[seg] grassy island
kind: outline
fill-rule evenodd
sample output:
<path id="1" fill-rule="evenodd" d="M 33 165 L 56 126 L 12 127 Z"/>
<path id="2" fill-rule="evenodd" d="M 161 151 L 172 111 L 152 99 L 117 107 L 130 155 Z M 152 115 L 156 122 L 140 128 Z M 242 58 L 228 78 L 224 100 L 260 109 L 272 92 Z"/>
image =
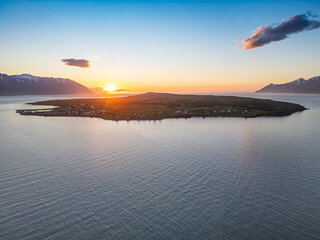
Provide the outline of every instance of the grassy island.
<path id="1" fill-rule="evenodd" d="M 123 97 L 84 99 L 54 100 L 29 103 L 35 105 L 49 105 L 56 106 L 56 108 L 44 109 L 18 110 L 16 111 L 22 115 L 55 116 L 95 117 L 110 120 L 158 120 L 170 118 L 210 117 L 248 117 L 271 116 L 286 116 L 296 112 L 305 110 L 306 108 L 300 105 L 291 103 L 262 99 L 228 96 L 196 95 L 184 95 L 161 93 L 147 93 L 145 94 Z"/>

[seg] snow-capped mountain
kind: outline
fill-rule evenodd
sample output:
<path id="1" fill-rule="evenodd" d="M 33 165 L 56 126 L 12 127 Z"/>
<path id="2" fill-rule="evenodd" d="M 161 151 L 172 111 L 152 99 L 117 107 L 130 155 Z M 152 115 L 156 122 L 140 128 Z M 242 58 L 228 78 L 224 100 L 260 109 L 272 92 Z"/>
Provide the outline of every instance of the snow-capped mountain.
<path id="1" fill-rule="evenodd" d="M 94 93 L 84 86 L 72 80 L 63 78 L 42 77 L 34 76 L 29 74 L 13 75 L 0 74 L 0 95 L 28 95 L 51 94 L 90 94 Z"/>
<path id="2" fill-rule="evenodd" d="M 291 82 L 290 82 L 283 84 L 274 84 L 272 83 L 261 89 L 255 92 L 258 93 L 302 93 L 319 94 L 320 92 L 320 76 L 316 76 L 311 78 L 307 80 L 300 78 Z"/>

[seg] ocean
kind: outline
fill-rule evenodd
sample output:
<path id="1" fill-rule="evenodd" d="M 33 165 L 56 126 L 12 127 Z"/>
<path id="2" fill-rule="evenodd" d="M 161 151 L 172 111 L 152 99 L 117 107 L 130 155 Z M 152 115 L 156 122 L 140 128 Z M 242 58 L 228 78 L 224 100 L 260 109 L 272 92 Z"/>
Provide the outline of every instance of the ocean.
<path id="1" fill-rule="evenodd" d="M 24 103 L 48 99 L 73 98 L 79 96 L 24 96 L 0 97 L 0 240 L 27 239 L 187 239 L 266 240 L 305 240 L 320 239 L 320 95 L 266 94 L 234 93 L 230 95 L 266 98 L 301 104 L 310 109 L 284 117 L 236 118 L 209 118 L 169 119 L 158 121 L 112 121 L 93 118 L 20 116 L 15 109 L 38 108 Z"/>

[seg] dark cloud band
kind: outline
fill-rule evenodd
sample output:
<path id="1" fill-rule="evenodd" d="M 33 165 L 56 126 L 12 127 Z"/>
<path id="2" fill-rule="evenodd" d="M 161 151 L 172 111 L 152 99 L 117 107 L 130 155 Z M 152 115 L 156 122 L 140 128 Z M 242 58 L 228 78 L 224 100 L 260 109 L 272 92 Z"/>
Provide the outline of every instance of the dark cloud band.
<path id="1" fill-rule="evenodd" d="M 320 21 L 312 19 L 317 16 L 308 12 L 300 15 L 296 15 L 288 19 L 284 20 L 278 25 L 274 27 L 270 26 L 262 26 L 253 31 L 254 33 L 248 38 L 240 42 L 244 45 L 239 44 L 238 47 L 246 50 L 261 47 L 272 42 L 279 41 L 286 39 L 291 34 L 309 30 L 313 30 L 320 27 Z"/>
<path id="2" fill-rule="evenodd" d="M 61 59 L 61 61 L 65 63 L 65 65 L 78 67 L 83 68 L 89 68 L 90 66 L 90 61 L 83 59 L 75 59 L 69 58 L 71 59 Z"/>
<path id="3" fill-rule="evenodd" d="M 122 89 L 117 89 L 113 91 L 115 92 L 123 92 L 127 91 L 127 89 L 121 88 Z"/>

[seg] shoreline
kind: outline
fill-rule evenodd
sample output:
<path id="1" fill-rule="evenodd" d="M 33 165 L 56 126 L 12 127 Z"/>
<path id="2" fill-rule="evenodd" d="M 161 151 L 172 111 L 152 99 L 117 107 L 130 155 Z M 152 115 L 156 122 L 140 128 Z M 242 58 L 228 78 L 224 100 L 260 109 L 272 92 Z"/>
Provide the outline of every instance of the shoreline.
<path id="1" fill-rule="evenodd" d="M 124 119 L 118 118 L 108 118 L 97 116 L 72 115 L 54 114 L 45 114 L 45 112 L 49 112 L 49 109 L 24 109 L 16 110 L 16 113 L 19 113 L 20 115 L 29 116 L 53 117 L 68 117 L 89 118 L 97 118 L 105 120 L 116 121 L 159 121 L 169 119 L 180 119 L 201 118 L 249 118 L 270 117 L 283 117 L 290 116 L 295 113 L 301 112 L 305 110 L 309 110 L 307 107 L 306 109 L 292 113 L 288 114 L 278 115 L 266 115 L 244 116 L 235 116 L 221 115 L 203 116 L 199 116 L 195 115 L 191 116 L 175 116 L 159 118 L 147 118 L 149 117 L 141 118 L 132 118 L 128 119 L 128 118 Z M 47 111 L 42 111 L 45 110 Z"/>

